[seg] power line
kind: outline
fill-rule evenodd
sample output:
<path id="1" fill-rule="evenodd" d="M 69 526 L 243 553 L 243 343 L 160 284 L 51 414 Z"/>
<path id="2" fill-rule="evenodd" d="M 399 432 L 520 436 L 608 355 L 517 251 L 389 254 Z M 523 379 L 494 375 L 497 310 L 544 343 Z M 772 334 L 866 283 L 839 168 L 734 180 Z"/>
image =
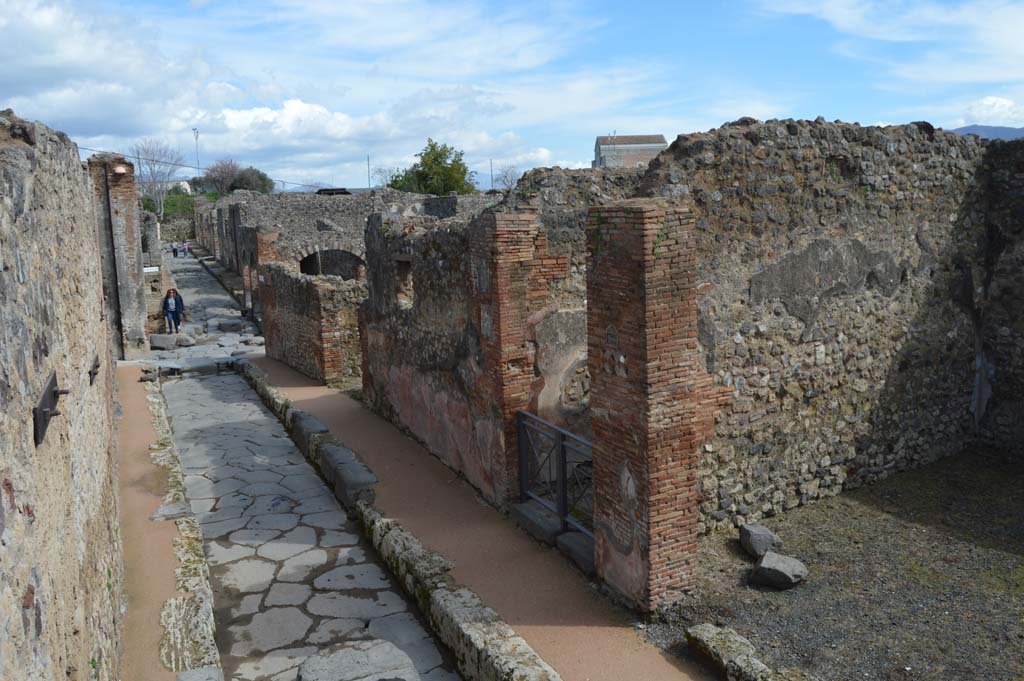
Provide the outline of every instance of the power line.
<path id="1" fill-rule="evenodd" d="M 90 151 L 95 153 L 116 154 L 123 156 L 127 158 L 156 163 L 161 163 L 178 167 L 208 171 L 208 167 L 199 167 L 197 158 L 197 166 L 193 166 L 181 163 L 170 162 L 165 160 L 145 158 L 134 154 L 128 154 L 106 150 L 95 149 L 79 145 L 79 149 Z M 323 188 L 321 186 L 282 180 L 274 178 L 270 178 L 274 183 L 282 185 L 290 185 L 315 189 Z"/>

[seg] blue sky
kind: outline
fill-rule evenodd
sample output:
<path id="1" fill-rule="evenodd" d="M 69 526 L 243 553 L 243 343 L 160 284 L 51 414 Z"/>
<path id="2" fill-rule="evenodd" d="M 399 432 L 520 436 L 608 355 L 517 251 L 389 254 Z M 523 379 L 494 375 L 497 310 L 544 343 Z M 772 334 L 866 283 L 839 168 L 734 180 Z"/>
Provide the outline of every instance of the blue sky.
<path id="1" fill-rule="evenodd" d="M 83 146 L 123 151 L 141 137 L 157 137 L 181 149 L 190 164 L 195 156 L 192 127 L 200 128 L 200 162 L 229 157 L 287 180 L 354 186 L 366 184 L 366 155 L 374 167 L 406 166 L 429 136 L 461 148 L 485 186 L 489 161 L 522 169 L 541 165 L 586 166 L 591 158 L 594 136 L 612 132 L 677 134 L 707 129 L 742 116 L 844 119 L 869 124 L 927 120 L 945 128 L 971 123 L 1024 126 L 1024 1 L 970 0 L 947 1 L 755 0 L 728 2 L 638 2 L 365 0 L 137 1 L 132 4 L 106 1 L 3 0 L 0 27 L 0 105 L 65 131 Z"/>

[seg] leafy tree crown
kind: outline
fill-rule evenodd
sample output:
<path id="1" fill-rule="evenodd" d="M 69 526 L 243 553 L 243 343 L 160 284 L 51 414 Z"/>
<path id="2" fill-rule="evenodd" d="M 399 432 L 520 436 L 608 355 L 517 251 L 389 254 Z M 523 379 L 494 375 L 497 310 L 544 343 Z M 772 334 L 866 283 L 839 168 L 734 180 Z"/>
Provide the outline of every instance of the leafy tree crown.
<path id="1" fill-rule="evenodd" d="M 442 195 L 452 193 L 467 194 L 476 191 L 473 181 L 474 173 L 469 170 L 463 159 L 464 153 L 448 145 L 436 142 L 429 138 L 425 147 L 417 156 L 419 160 L 411 166 L 393 177 L 387 186 L 409 192 Z"/>

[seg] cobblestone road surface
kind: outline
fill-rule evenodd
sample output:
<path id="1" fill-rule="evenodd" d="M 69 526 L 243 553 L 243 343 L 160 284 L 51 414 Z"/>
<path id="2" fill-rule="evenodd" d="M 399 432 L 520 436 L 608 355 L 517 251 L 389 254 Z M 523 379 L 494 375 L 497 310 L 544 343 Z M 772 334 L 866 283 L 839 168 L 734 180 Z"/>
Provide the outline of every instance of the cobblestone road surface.
<path id="1" fill-rule="evenodd" d="M 269 412 L 245 381 L 234 373 L 168 381 L 162 386 L 182 463 L 188 500 L 203 530 L 215 599 L 218 643 L 226 678 L 253 681 L 296 681 L 302 668 L 302 681 L 398 680 L 453 681 L 458 679 L 414 611 L 326 486 L 290 439 L 277 418 Z M 224 290 L 192 260 L 172 262 L 182 290 L 205 306 L 217 308 Z"/>

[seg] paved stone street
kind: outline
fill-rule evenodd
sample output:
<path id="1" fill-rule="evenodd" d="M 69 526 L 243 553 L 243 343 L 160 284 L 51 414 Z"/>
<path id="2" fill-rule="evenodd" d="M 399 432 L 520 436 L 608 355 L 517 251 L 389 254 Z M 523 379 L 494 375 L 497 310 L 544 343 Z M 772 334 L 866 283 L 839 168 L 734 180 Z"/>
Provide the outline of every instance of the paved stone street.
<path id="1" fill-rule="evenodd" d="M 302 681 L 397 679 L 443 681 L 458 679 L 414 611 L 326 486 L 287 435 L 283 427 L 242 378 L 232 373 L 168 381 L 163 386 L 181 459 L 188 499 L 203 529 L 215 598 L 218 643 L 227 679 L 294 681 L 302 670 Z M 229 309 L 219 296 L 228 296 L 193 259 L 171 261 L 185 300 L 192 299 L 197 318 L 217 318 Z"/>
<path id="2" fill-rule="evenodd" d="M 295 680 L 299 665 L 308 657 L 335 644 L 355 641 L 368 648 L 375 638 L 397 645 L 385 668 L 375 667 L 373 674 L 388 672 L 388 678 L 441 680 L 458 678 L 440 667 L 444 663 L 436 645 L 351 524 L 330 491 L 288 437 L 278 420 L 267 410 L 243 379 L 233 374 L 166 382 L 164 390 L 184 471 L 187 496 L 203 530 L 215 596 L 219 646 L 228 678 Z"/>
<path id="3" fill-rule="evenodd" d="M 184 301 L 186 317 L 181 326 L 181 333 L 177 338 L 161 337 L 153 344 L 153 357 L 165 364 L 168 359 L 179 359 L 187 366 L 189 360 L 237 356 L 241 354 L 260 355 L 263 351 L 263 341 L 252 324 L 242 318 L 236 302 L 202 266 L 196 259 L 190 256 L 175 258 L 165 253 L 163 259 L 164 267 L 168 267 L 175 279 L 176 286 Z M 166 349 L 159 349 L 160 340 L 169 340 L 173 346 Z"/>

